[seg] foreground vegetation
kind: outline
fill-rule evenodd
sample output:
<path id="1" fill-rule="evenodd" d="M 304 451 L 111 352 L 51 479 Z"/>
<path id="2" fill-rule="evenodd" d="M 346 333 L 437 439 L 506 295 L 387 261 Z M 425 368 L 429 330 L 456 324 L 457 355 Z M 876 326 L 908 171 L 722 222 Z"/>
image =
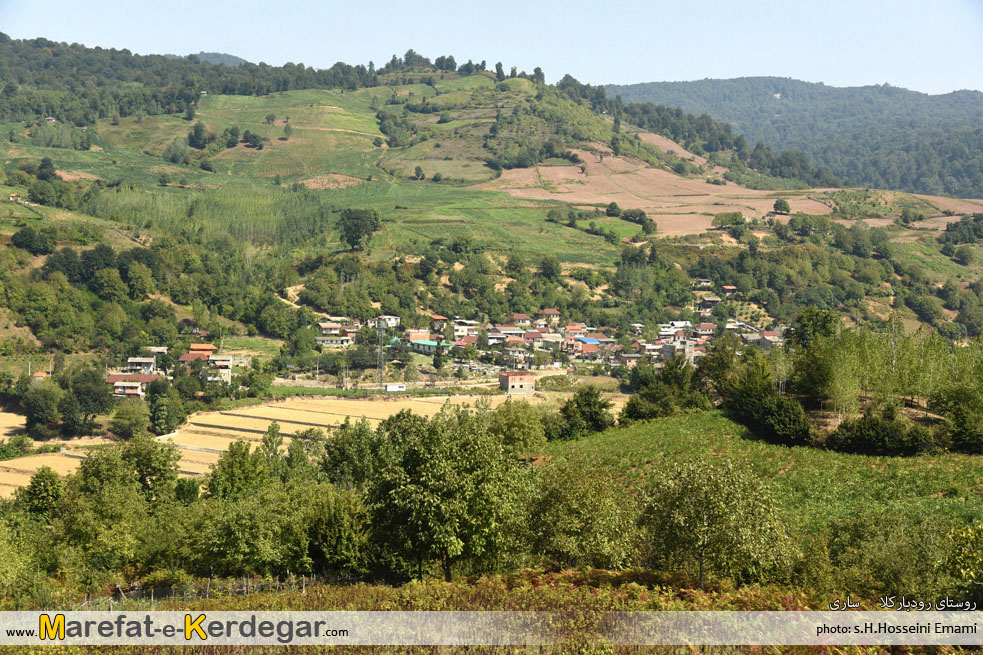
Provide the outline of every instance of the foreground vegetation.
<path id="1" fill-rule="evenodd" d="M 352 580 L 401 582 L 515 571 L 526 566 L 548 571 L 599 568 L 626 571 L 642 566 L 646 571 L 614 575 L 613 579 L 666 589 L 695 588 L 726 590 L 732 585 L 753 585 L 722 603 L 785 604 L 785 585 L 801 589 L 796 605 L 847 592 L 866 599 L 903 592 L 931 597 L 975 592 L 972 543 L 961 536 L 979 516 L 979 470 L 970 456 L 936 455 L 905 459 L 872 458 L 765 444 L 718 412 L 701 412 L 614 429 L 605 404 L 587 387 L 555 413 L 512 401 L 490 411 L 446 410 L 429 421 L 402 411 L 373 430 L 366 423 L 347 424 L 328 441 L 316 429 L 297 434 L 286 451 L 275 423 L 254 452 L 243 442 L 234 443 L 204 481 L 177 478 L 175 449 L 137 434 L 128 443 L 96 451 L 66 480 L 42 468 L 4 509 L 2 590 L 8 607 L 69 606 L 114 585 L 180 586 L 200 577 L 326 575 Z M 521 465 L 515 453 L 548 453 L 540 466 Z M 568 428 L 546 446 L 547 428 L 558 423 Z"/>

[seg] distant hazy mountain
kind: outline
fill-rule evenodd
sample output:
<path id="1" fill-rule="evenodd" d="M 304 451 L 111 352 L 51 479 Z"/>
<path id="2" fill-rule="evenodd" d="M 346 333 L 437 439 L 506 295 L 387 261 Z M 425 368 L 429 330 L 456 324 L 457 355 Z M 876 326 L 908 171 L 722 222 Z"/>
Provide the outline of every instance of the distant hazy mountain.
<path id="1" fill-rule="evenodd" d="M 245 63 L 249 63 L 248 61 L 239 57 L 230 54 L 222 53 L 199 52 L 193 56 L 202 62 L 216 65 L 221 64 L 232 67 L 238 66 Z M 166 57 L 173 59 L 184 58 L 179 55 L 167 54 Z"/>
<path id="2" fill-rule="evenodd" d="M 620 94 L 625 102 L 650 102 L 679 107 L 688 112 L 706 114 L 732 125 L 752 143 L 760 141 L 779 150 L 802 149 L 818 164 L 829 166 L 838 176 L 865 185 L 968 196 L 983 197 L 983 92 L 959 91 L 941 95 L 930 95 L 888 85 L 842 88 L 778 77 L 753 77 L 732 79 L 605 86 L 608 95 Z"/>

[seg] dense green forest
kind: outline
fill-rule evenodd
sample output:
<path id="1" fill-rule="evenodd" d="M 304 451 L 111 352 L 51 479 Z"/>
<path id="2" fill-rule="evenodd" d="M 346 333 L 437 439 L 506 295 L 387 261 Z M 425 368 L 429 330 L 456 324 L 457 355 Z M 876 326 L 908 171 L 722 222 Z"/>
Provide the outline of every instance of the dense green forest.
<path id="1" fill-rule="evenodd" d="M 963 90 L 941 95 L 929 95 L 888 85 L 841 88 L 777 77 L 753 77 L 737 79 L 650 83 L 604 87 L 611 96 L 618 95 L 626 102 L 651 102 L 711 116 L 730 125 L 751 143 L 761 142 L 779 150 L 800 150 L 850 184 L 934 194 L 944 193 L 964 197 L 983 197 L 983 92 Z"/>

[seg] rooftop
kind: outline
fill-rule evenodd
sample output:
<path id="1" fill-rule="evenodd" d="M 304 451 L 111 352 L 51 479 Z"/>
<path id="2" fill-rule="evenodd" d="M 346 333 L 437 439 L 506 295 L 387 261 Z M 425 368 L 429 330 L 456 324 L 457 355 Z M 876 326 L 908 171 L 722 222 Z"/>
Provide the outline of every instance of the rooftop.
<path id="1" fill-rule="evenodd" d="M 159 379 L 159 376 L 147 374 L 112 374 L 107 377 L 105 381 L 110 384 L 122 382 L 149 383 Z"/>

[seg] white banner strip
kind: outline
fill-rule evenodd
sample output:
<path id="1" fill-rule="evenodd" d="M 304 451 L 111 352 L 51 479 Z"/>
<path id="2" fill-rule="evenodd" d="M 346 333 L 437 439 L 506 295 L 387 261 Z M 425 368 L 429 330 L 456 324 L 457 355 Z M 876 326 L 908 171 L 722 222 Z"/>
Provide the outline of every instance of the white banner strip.
<path id="1" fill-rule="evenodd" d="M 473 612 L 144 612 L 0 612 L 0 645 L 319 645 L 538 645 L 561 644 L 568 639 L 587 639 L 621 645 L 977 645 L 983 642 L 981 612 L 653 612 L 619 613 L 586 611 L 578 613 L 477 611 Z"/>
<path id="2" fill-rule="evenodd" d="M 609 614 L 605 616 L 606 624 L 598 627 L 601 634 L 610 634 L 613 643 L 627 645 L 977 645 L 983 643 L 980 629 L 983 613 L 974 611 L 935 612 L 877 611 L 791 611 L 711 612 L 697 611 L 693 612 L 646 612 Z"/>

